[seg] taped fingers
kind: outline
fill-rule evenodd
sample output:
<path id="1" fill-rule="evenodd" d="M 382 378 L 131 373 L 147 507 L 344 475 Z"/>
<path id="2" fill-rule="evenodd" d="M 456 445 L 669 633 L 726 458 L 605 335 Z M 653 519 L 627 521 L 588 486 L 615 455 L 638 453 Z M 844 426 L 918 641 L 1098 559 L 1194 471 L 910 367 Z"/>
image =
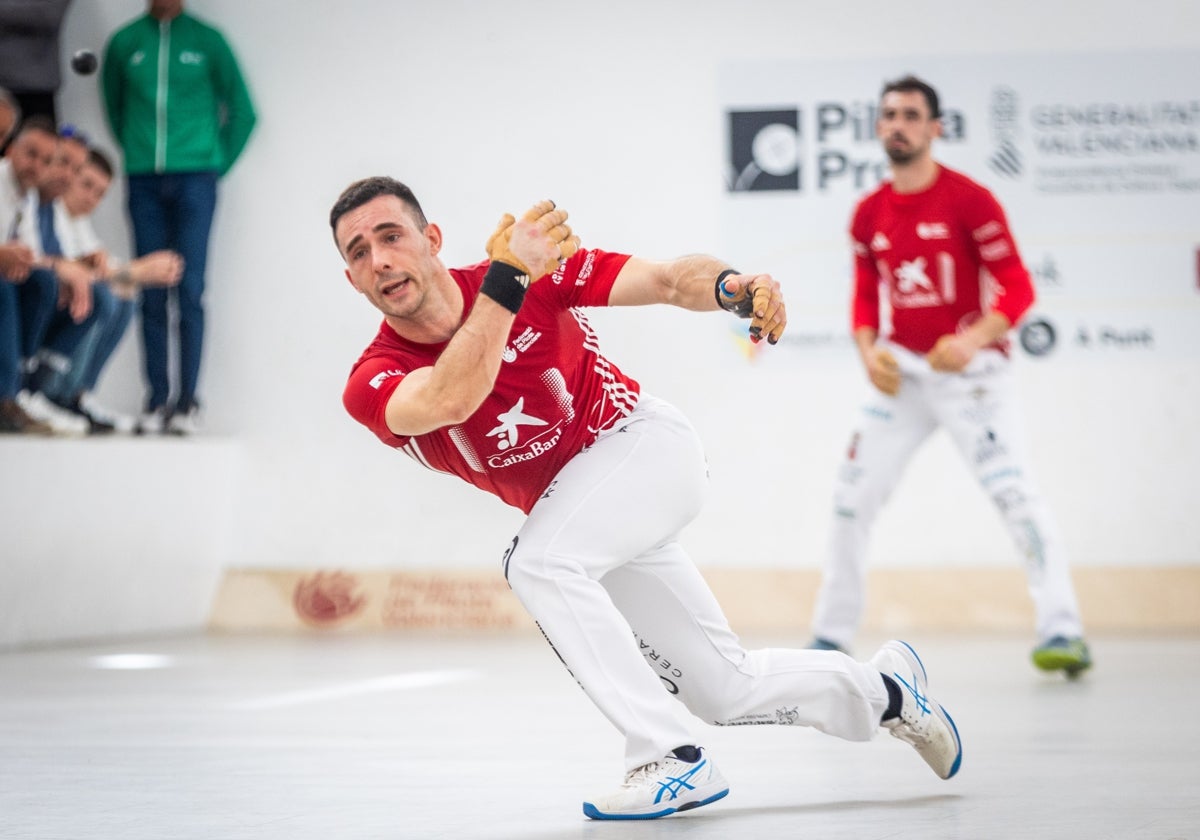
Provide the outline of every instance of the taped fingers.
<path id="1" fill-rule="evenodd" d="M 515 219 L 511 214 L 505 213 L 501 218 L 495 230 L 488 239 L 485 247 L 490 257 L 508 229 L 512 227 L 515 223 Z"/>
<path id="2" fill-rule="evenodd" d="M 753 293 L 753 316 L 749 329 L 752 341 L 758 342 L 765 336 L 770 344 L 777 344 L 786 326 L 786 311 L 782 297 L 779 293 L 777 284 L 768 285 L 764 284 L 755 286 Z"/>
<path id="3" fill-rule="evenodd" d="M 564 262 L 578 252 L 581 247 L 581 239 L 576 235 L 573 234 L 558 244 L 561 257 L 560 262 Z"/>
<path id="4" fill-rule="evenodd" d="M 552 200 L 545 200 L 535 203 L 522 217 L 523 221 L 535 222 L 542 217 L 554 210 L 556 205 Z"/>
<path id="5" fill-rule="evenodd" d="M 568 213 L 564 210 L 559 209 L 555 209 L 550 212 L 548 212 L 536 219 L 536 223 L 541 230 L 549 231 L 558 226 L 562 225 L 568 217 Z"/>
<path id="6" fill-rule="evenodd" d="M 552 241 L 558 243 L 564 241 L 572 235 L 572 229 L 567 225 L 563 224 L 559 224 L 546 231 L 546 236 Z"/>

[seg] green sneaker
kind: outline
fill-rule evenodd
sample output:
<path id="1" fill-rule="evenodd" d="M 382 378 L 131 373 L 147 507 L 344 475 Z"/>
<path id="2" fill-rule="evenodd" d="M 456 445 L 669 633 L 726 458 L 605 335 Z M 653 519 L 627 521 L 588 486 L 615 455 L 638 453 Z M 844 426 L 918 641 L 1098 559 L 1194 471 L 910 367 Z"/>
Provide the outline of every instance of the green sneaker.
<path id="1" fill-rule="evenodd" d="M 1074 679 L 1092 666 L 1092 659 L 1086 642 L 1080 637 L 1055 636 L 1041 644 L 1032 651 L 1032 661 L 1040 669 L 1046 671 L 1062 670 L 1068 678 Z"/>

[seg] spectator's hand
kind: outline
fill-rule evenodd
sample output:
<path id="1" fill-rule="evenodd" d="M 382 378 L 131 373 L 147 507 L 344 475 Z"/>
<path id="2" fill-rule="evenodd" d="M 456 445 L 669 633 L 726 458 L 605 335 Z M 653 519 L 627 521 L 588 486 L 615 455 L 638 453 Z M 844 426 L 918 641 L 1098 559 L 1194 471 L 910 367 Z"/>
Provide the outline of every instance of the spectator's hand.
<path id="1" fill-rule="evenodd" d="M 26 280 L 34 264 L 34 255 L 31 249 L 24 245 L 17 242 L 0 243 L 0 276 L 12 282 L 20 283 Z"/>
<path id="2" fill-rule="evenodd" d="M 946 334 L 940 337 L 934 347 L 926 355 L 926 360 L 935 371 L 956 373 L 962 371 L 974 357 L 977 347 L 963 336 Z"/>
<path id="3" fill-rule="evenodd" d="M 721 282 L 722 307 L 736 312 L 746 311 L 751 320 L 749 330 L 751 341 L 757 343 L 765 336 L 770 344 L 777 344 L 786 327 L 786 310 L 780 284 L 769 275 L 745 275 L 731 274 Z M 746 309 L 739 305 L 750 297 L 750 307 Z"/>
<path id="4" fill-rule="evenodd" d="M 872 347 L 864 356 L 864 361 L 869 378 L 873 385 L 882 392 L 890 396 L 894 396 L 899 392 L 901 383 L 901 373 L 896 358 L 884 347 Z"/>
<path id="5" fill-rule="evenodd" d="M 59 294 L 58 307 L 67 309 L 73 321 L 79 323 L 88 317 L 92 308 L 92 287 L 93 275 L 89 269 L 77 262 L 59 259 L 54 263 L 54 270 L 59 280 Z"/>
<path id="6" fill-rule="evenodd" d="M 159 250 L 133 260 L 127 266 L 134 284 L 142 286 L 172 286 L 178 283 L 182 274 L 184 262 L 179 254 L 170 250 Z"/>
<path id="7" fill-rule="evenodd" d="M 99 250 L 84 257 L 81 261 L 91 268 L 97 277 L 105 277 L 110 273 L 109 268 L 109 255 L 107 251 L 103 250 Z"/>
<path id="8" fill-rule="evenodd" d="M 529 276 L 532 283 L 556 268 L 579 250 L 580 240 L 565 223 L 568 215 L 565 210 L 556 209 L 553 201 L 538 202 L 517 222 L 511 214 L 505 214 L 486 245 L 489 259 L 511 265 Z"/>

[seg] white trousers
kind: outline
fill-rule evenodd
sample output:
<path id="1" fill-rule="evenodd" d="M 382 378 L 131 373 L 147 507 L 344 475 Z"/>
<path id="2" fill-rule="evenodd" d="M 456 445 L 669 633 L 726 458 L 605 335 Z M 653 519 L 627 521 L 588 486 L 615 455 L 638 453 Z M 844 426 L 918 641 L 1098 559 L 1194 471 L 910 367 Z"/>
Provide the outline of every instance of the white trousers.
<path id="1" fill-rule="evenodd" d="M 863 610 L 869 533 L 874 520 L 901 477 L 903 469 L 918 446 L 939 426 L 946 430 L 982 487 L 994 502 L 1025 563 L 1029 591 L 1035 607 L 1037 635 L 1041 641 L 1056 635 L 1079 636 L 1082 628 L 1066 550 L 1053 517 L 1034 484 L 1028 462 L 1009 359 L 997 350 L 981 350 L 961 374 L 933 372 L 924 358 L 894 344 L 888 345 L 903 371 L 902 389 L 892 398 L 870 386 L 837 479 L 829 549 L 812 625 L 814 635 L 848 649 L 854 639 Z M 963 552 L 971 552 L 970 534 L 963 540 Z"/>
<path id="2" fill-rule="evenodd" d="M 875 734 L 888 699 L 879 672 L 842 654 L 817 651 L 771 649 L 748 651 L 741 646 L 706 583 L 678 541 L 679 532 L 700 511 L 707 487 L 706 463 L 696 433 L 681 413 L 665 402 L 644 395 L 633 415 L 567 464 L 531 512 L 505 558 L 506 579 L 574 678 L 625 738 L 627 770 L 658 760 L 676 747 L 698 741 L 677 713 L 676 699 L 701 719 L 716 724 L 772 723 L 809 726 L 844 739 L 866 741 Z"/>

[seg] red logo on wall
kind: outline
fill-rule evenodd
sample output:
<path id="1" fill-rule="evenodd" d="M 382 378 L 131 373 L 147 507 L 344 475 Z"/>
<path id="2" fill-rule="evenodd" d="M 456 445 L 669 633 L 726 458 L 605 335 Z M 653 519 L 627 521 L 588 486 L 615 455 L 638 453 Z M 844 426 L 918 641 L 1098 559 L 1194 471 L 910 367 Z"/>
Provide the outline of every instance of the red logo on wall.
<path id="1" fill-rule="evenodd" d="M 293 605 L 298 616 L 307 623 L 318 626 L 328 627 L 343 621 L 359 613 L 365 605 L 367 596 L 357 593 L 360 583 L 354 575 L 343 572 L 317 572 L 298 581 L 293 594 Z"/>

